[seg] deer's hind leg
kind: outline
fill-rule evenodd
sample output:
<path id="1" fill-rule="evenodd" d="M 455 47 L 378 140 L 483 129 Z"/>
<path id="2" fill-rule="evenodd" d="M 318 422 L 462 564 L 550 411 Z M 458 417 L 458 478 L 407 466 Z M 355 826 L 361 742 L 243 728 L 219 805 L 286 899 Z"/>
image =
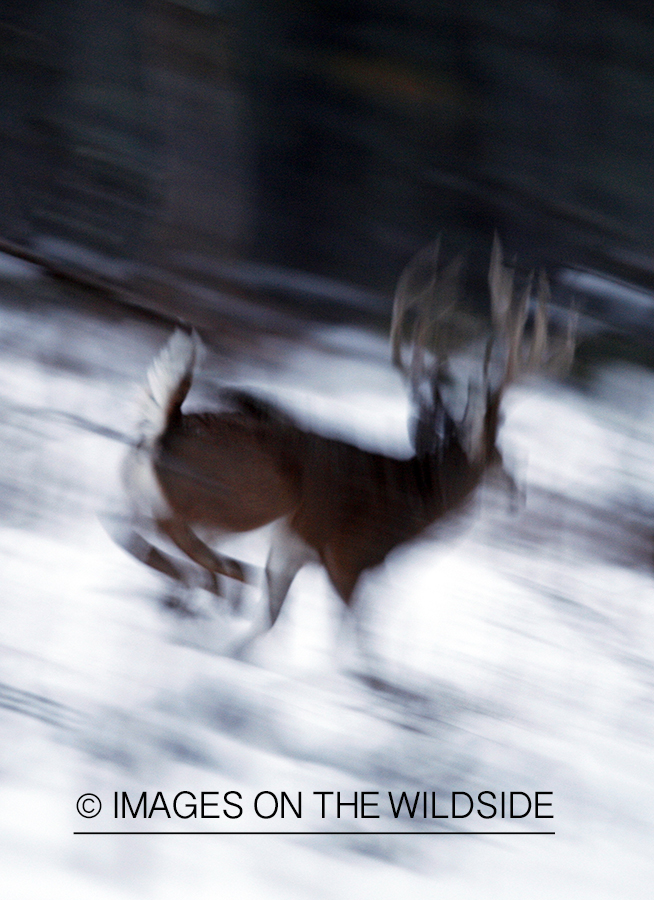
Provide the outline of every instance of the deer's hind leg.
<path id="1" fill-rule="evenodd" d="M 163 602 L 165 606 L 188 615 L 194 615 L 192 607 L 187 603 L 186 598 L 189 592 L 197 583 L 197 579 L 193 579 L 188 571 L 170 556 L 157 548 L 147 540 L 135 529 L 122 527 L 118 531 L 112 522 L 111 535 L 115 543 L 140 562 L 171 580 L 181 589 L 176 592 L 167 593 Z M 210 591 L 211 587 L 208 583 L 200 585 Z"/>
<path id="2" fill-rule="evenodd" d="M 147 541 L 138 533 L 138 532 L 131 530 L 120 543 L 126 551 L 137 559 L 150 567 L 174 580 L 187 585 L 187 580 L 181 568 L 175 564 L 171 557 L 159 550 Z"/>
<path id="3" fill-rule="evenodd" d="M 157 526 L 185 555 L 199 566 L 206 574 L 208 578 L 208 583 L 205 587 L 217 596 L 224 596 L 216 577 L 220 575 L 245 584 L 251 583 L 256 580 L 259 569 L 222 554 L 216 552 L 206 545 L 185 522 L 172 518 L 157 521 Z M 241 591 L 232 601 L 232 606 L 236 609 L 240 607 Z"/>

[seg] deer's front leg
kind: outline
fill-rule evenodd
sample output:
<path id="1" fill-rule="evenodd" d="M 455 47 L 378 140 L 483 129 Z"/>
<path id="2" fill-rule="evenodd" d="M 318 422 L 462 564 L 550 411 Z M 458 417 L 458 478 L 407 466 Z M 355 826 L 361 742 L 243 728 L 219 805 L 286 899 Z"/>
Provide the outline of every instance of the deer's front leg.
<path id="1" fill-rule="evenodd" d="M 278 617 L 291 584 L 296 574 L 305 563 L 317 560 L 317 555 L 291 527 L 285 519 L 277 524 L 272 539 L 266 567 L 266 579 L 268 591 L 268 609 L 270 620 L 270 628 L 274 624 Z"/>
<path id="2" fill-rule="evenodd" d="M 255 641 L 271 629 L 278 617 L 291 584 L 299 569 L 307 562 L 318 560 L 317 555 L 290 526 L 288 520 L 282 519 L 276 523 L 272 538 L 265 571 L 268 600 L 260 604 L 258 611 L 246 634 L 237 640 L 230 648 L 230 655 L 238 659 L 246 659 Z"/>

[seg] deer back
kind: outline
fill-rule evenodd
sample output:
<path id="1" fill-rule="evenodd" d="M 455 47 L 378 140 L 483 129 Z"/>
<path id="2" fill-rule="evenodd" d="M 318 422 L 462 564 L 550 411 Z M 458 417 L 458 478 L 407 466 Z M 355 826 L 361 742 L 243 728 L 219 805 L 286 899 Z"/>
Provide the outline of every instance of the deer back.
<path id="1" fill-rule="evenodd" d="M 291 512 L 299 502 L 299 481 L 289 462 L 289 456 L 275 451 L 276 442 L 269 439 L 272 429 L 246 414 L 225 412 L 188 414 L 175 417 L 160 440 L 156 451 L 155 472 L 164 495 L 174 514 L 190 523 L 211 527 L 226 532 L 241 532 L 253 530 Z"/>

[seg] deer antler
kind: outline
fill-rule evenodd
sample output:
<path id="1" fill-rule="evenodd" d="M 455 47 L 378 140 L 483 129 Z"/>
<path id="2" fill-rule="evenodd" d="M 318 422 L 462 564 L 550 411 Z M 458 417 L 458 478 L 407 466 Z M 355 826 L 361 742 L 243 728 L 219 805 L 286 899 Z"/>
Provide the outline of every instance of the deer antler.
<path id="1" fill-rule="evenodd" d="M 435 370 L 443 366 L 449 352 L 469 337 L 471 317 L 457 307 L 460 295 L 460 282 L 463 258 L 460 254 L 439 272 L 438 266 L 440 247 L 440 235 L 436 241 L 421 250 L 413 257 L 400 276 L 395 295 L 390 336 L 393 364 L 414 381 L 425 374 L 425 352 L 428 348 L 435 355 Z M 414 311 L 411 340 L 411 360 L 408 371 L 402 360 L 402 343 L 406 327 L 407 314 Z"/>
<path id="2" fill-rule="evenodd" d="M 501 243 L 496 233 L 493 243 L 489 273 L 492 329 L 491 341 L 499 337 L 507 342 L 506 353 L 506 362 L 499 390 L 501 394 L 504 389 L 529 373 L 544 372 L 562 375 L 569 369 L 574 355 L 575 343 L 576 317 L 570 315 L 566 337 L 552 340 L 549 327 L 549 305 L 551 294 L 547 277 L 543 270 L 539 274 L 531 341 L 526 348 L 524 341 L 533 281 L 533 271 L 529 275 L 525 286 L 518 299 L 514 295 L 514 269 L 504 264 Z M 491 355 L 487 351 L 487 363 Z"/>
<path id="3" fill-rule="evenodd" d="M 539 273 L 533 322 L 529 339 L 525 338 L 535 273 L 530 273 L 521 292 L 515 293 L 515 268 L 504 263 L 501 243 L 496 233 L 493 242 L 488 278 L 491 303 L 491 317 L 492 331 L 487 343 L 483 366 L 481 409 L 469 402 L 461 426 L 461 430 L 469 460 L 482 464 L 493 456 L 497 432 L 500 420 L 500 403 L 507 388 L 531 373 L 544 372 L 561 375 L 569 370 L 574 355 L 576 318 L 570 316 L 566 337 L 552 339 L 549 324 L 549 310 L 550 292 L 548 279 L 544 272 Z M 501 345 L 502 373 L 497 387 L 491 387 L 489 370 L 496 344 Z"/>
<path id="4" fill-rule="evenodd" d="M 390 335 L 393 364 L 405 373 L 401 354 L 406 315 L 413 308 L 419 307 L 421 314 L 424 310 L 427 298 L 433 296 L 436 287 L 438 259 L 440 248 L 440 235 L 435 241 L 419 251 L 404 269 L 398 281 L 395 294 Z M 414 346 L 420 329 L 420 314 L 415 317 L 412 339 Z"/>

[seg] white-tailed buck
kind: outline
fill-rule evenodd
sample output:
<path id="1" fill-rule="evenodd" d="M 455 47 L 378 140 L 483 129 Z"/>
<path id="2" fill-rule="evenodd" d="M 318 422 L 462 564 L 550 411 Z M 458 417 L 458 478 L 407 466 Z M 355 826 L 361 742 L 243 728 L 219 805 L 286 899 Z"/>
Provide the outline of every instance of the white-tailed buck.
<path id="1" fill-rule="evenodd" d="M 415 455 L 409 459 L 394 458 L 304 430 L 272 404 L 240 391 L 225 392 L 226 410 L 185 415 L 180 408 L 191 386 L 196 353 L 196 338 L 177 330 L 149 368 L 139 441 L 127 457 L 123 477 L 137 513 L 126 546 L 139 558 L 170 577 L 189 583 L 179 564 L 146 541 L 138 531 L 138 521 L 148 520 L 200 568 L 204 586 L 220 594 L 217 575 L 248 582 L 254 573 L 246 566 L 213 550 L 195 532 L 206 528 L 218 535 L 246 532 L 277 521 L 266 567 L 269 625 L 275 622 L 294 576 L 306 561 L 319 560 L 342 601 L 349 605 L 362 572 L 380 564 L 393 548 L 418 536 L 430 525 L 462 508 L 489 468 L 502 465 L 497 445 L 501 401 L 508 386 L 527 373 L 569 367 L 574 349 L 572 318 L 567 333 L 553 341 L 549 336 L 547 280 L 540 276 L 532 325 L 526 336 L 532 279 L 518 297 L 514 290 L 514 271 L 503 263 L 501 246 L 495 238 L 490 265 L 491 333 L 487 340 L 476 399 L 470 394 L 465 412 L 456 419 L 443 400 L 448 344 L 457 342 L 456 327 L 457 262 L 439 272 L 437 244 L 417 255 L 402 275 L 396 292 L 391 333 L 393 362 L 408 376 L 413 410 L 411 433 Z M 414 319 L 409 367 L 402 364 L 402 340 L 410 309 Z"/>

